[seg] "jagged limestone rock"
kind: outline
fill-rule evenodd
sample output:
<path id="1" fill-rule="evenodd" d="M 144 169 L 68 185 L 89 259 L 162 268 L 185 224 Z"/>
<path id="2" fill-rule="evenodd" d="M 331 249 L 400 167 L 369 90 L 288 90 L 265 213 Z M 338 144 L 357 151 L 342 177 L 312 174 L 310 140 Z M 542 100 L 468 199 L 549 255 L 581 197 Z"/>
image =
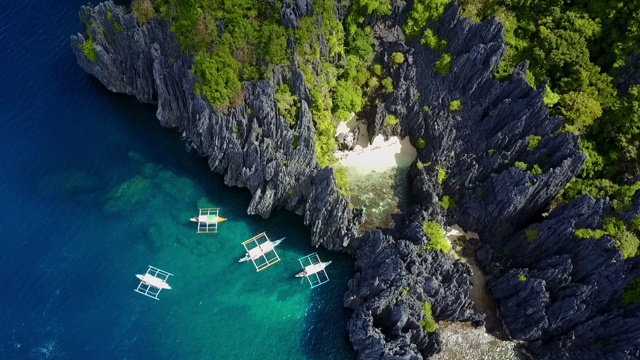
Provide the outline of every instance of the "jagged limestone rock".
<path id="1" fill-rule="evenodd" d="M 286 208 L 303 216 L 304 222 L 312 228 L 312 244 L 338 250 L 348 246 L 363 220 L 361 211 L 350 209 L 348 200 L 338 193 L 332 168 L 319 169 L 315 157 L 313 123 L 307 102 L 309 91 L 299 70 L 294 68 L 289 76 L 287 68 L 280 67 L 270 80 L 243 84 L 244 104 L 225 113 L 218 112 L 202 97 L 195 94 L 196 79 L 190 71 L 193 64 L 193 58 L 180 52 L 176 37 L 170 30 L 169 22 L 153 19 L 141 27 L 133 15 L 109 1 L 94 7 L 81 7 L 80 18 L 87 27 L 87 34 L 78 34 L 71 37 L 72 48 L 82 68 L 100 80 L 109 90 L 134 96 L 140 101 L 158 105 L 156 114 L 162 126 L 177 128 L 201 155 L 207 157 L 209 166 L 214 172 L 223 174 L 226 185 L 248 188 L 252 196 L 247 212 L 268 217 L 275 208 Z M 292 128 L 279 113 L 274 99 L 275 87 L 290 76 L 292 90 L 300 100 L 301 108 L 296 125 Z M 93 39 L 97 60 L 92 62 L 83 52 L 81 46 L 89 36 Z M 305 16 L 313 12 L 312 2 L 296 1 L 296 16 Z M 118 32 L 113 28 L 116 21 L 122 25 L 124 31 Z M 298 145 L 293 146 L 295 137 Z"/>

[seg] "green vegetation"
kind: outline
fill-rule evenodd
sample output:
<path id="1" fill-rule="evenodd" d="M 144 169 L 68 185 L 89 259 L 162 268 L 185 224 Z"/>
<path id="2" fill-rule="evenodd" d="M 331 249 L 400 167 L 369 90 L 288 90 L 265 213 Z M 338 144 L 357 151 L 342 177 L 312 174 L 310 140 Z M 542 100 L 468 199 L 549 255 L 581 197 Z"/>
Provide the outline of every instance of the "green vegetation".
<path id="1" fill-rule="evenodd" d="M 447 40 L 441 39 L 434 33 L 432 29 L 428 28 L 425 31 L 421 40 L 421 44 L 428 46 L 431 50 L 441 51 L 445 49 L 447 45 Z"/>
<path id="2" fill-rule="evenodd" d="M 381 81 L 382 85 L 382 91 L 385 93 L 392 93 L 394 90 L 392 79 L 390 77 L 386 77 Z"/>
<path id="3" fill-rule="evenodd" d="M 377 76 L 381 76 L 383 72 L 383 69 L 381 65 L 379 64 L 374 64 L 372 67 L 372 72 Z"/>
<path id="4" fill-rule="evenodd" d="M 282 116 L 286 119 L 288 123 L 292 126 L 297 122 L 297 118 L 299 107 L 297 96 L 291 93 L 290 88 L 288 84 L 283 84 L 276 89 L 276 92 L 274 97 L 277 103 L 277 106 Z"/>
<path id="5" fill-rule="evenodd" d="M 630 281 L 626 287 L 622 295 L 622 301 L 624 305 L 632 304 L 636 304 L 640 303 L 640 276 Z"/>
<path id="6" fill-rule="evenodd" d="M 423 230 L 425 234 L 429 237 L 429 243 L 426 250 L 437 251 L 441 251 L 444 253 L 449 253 L 451 250 L 451 245 L 445 236 L 445 233 L 440 224 L 434 221 L 426 221 L 423 225 Z"/>
<path id="7" fill-rule="evenodd" d="M 423 109 L 425 112 L 429 112 L 430 109 L 428 105 L 425 105 L 423 108 Z"/>
<path id="8" fill-rule="evenodd" d="M 529 136 L 528 143 L 528 148 L 531 150 L 536 149 L 540 142 L 541 142 L 542 138 L 541 136 L 533 135 L 533 134 Z"/>
<path id="9" fill-rule="evenodd" d="M 394 65 L 398 65 L 402 64 L 405 60 L 405 58 L 403 54 L 399 52 L 394 52 L 391 56 L 391 60 Z"/>
<path id="10" fill-rule="evenodd" d="M 449 73 L 450 67 L 451 67 L 452 55 L 448 53 L 444 53 L 436 62 L 435 64 L 435 68 L 440 74 L 445 75 Z"/>
<path id="11" fill-rule="evenodd" d="M 456 204 L 453 198 L 452 198 L 447 195 L 445 195 L 440 202 L 441 206 L 446 210 L 454 209 L 456 206 Z"/>
<path id="12" fill-rule="evenodd" d="M 200 52 L 196 55 L 193 73 L 199 80 L 195 88 L 196 94 L 200 94 L 206 97 L 213 106 L 217 108 L 222 108 L 229 105 L 233 98 L 241 95 L 241 82 L 238 76 L 240 69 L 240 64 L 231 54 L 230 50 L 225 46 L 219 46 L 221 50 L 212 54 L 205 51 Z"/>
<path id="13" fill-rule="evenodd" d="M 442 185 L 445 182 L 448 175 L 448 171 L 445 169 L 439 166 L 436 166 L 437 172 L 438 172 L 437 177 L 438 184 Z"/>
<path id="14" fill-rule="evenodd" d="M 336 184 L 338 188 L 338 192 L 344 196 L 349 196 L 349 180 L 347 172 L 344 166 L 339 165 L 334 167 L 334 171 L 336 179 Z"/>
<path id="15" fill-rule="evenodd" d="M 528 172 L 532 175 L 538 175 L 542 174 L 542 170 L 539 166 L 538 164 L 534 164 L 530 171 Z"/>
<path id="16" fill-rule="evenodd" d="M 536 240 L 538 238 L 539 232 L 537 229 L 531 228 L 526 228 L 525 230 L 525 234 L 528 242 L 532 242 Z"/>
<path id="17" fill-rule="evenodd" d="M 426 300 L 423 304 L 423 309 L 424 317 L 422 321 L 421 322 L 421 326 L 425 332 L 427 332 L 432 333 L 436 331 L 436 323 L 434 319 L 432 314 L 431 303 L 427 301 Z"/>
<path id="18" fill-rule="evenodd" d="M 522 169 L 524 171 L 526 171 L 529 165 L 524 162 L 518 161 L 514 163 L 515 166 Z"/>
<path id="19" fill-rule="evenodd" d="M 114 24 L 114 28 L 116 32 L 120 34 L 123 33 L 124 29 L 122 25 L 119 21 L 115 21 Z"/>
<path id="20" fill-rule="evenodd" d="M 524 282 L 527 281 L 527 277 L 523 274 L 520 274 L 518 277 L 518 279 L 520 282 Z"/>
<path id="21" fill-rule="evenodd" d="M 156 16 L 156 12 L 154 8 L 153 1 L 151 0 L 132 0 L 131 7 L 132 12 L 134 13 L 139 24 L 142 25 L 146 24 L 149 21 Z"/>
<path id="22" fill-rule="evenodd" d="M 413 7 L 408 15 L 407 21 L 404 26 L 403 29 L 406 35 L 410 38 L 416 37 L 420 34 L 423 27 L 429 22 L 434 22 L 438 21 L 444 12 L 444 8 L 449 2 L 449 0 L 415 0 Z"/>
<path id="23" fill-rule="evenodd" d="M 450 112 L 455 112 L 459 111 L 463 109 L 463 106 L 460 99 L 456 99 L 450 102 L 449 108 Z"/>
<path id="24" fill-rule="evenodd" d="M 607 234 L 603 231 L 598 229 L 592 230 L 594 229 L 581 228 L 583 229 L 577 229 L 574 231 L 574 235 L 579 238 L 583 239 L 587 239 L 591 238 L 596 239 L 598 239 Z"/>
<path id="25" fill-rule="evenodd" d="M 416 163 L 416 168 L 419 170 L 423 169 L 424 165 L 421 161 L 418 160 Z"/>
<path id="26" fill-rule="evenodd" d="M 625 259 L 636 256 L 640 245 L 640 241 L 634 233 L 634 226 L 632 221 L 630 226 L 628 227 L 624 220 L 615 216 L 606 216 L 603 220 L 601 229 L 576 229 L 574 233 L 575 236 L 582 239 L 590 239 L 588 238 L 599 239 L 605 235 L 610 236 L 615 239 L 615 246 L 621 251 L 623 259 Z"/>
<path id="27" fill-rule="evenodd" d="M 637 52 L 637 45 L 640 40 L 640 8 L 623 1 L 601 0 L 556 1 L 550 2 L 503 0 L 459 0 L 463 14 L 477 21 L 496 15 L 504 24 L 507 52 L 495 75 L 502 79 L 508 78 L 517 64 L 525 60 L 529 61 L 527 80 L 532 85 L 537 85 L 544 79 L 550 79 L 544 99 L 552 115 L 563 115 L 564 129 L 581 135 L 580 145 L 588 160 L 577 181 L 573 182 L 563 198 L 568 201 L 567 193 L 580 193 L 602 192 L 602 182 L 609 182 L 617 186 L 628 185 L 637 181 L 640 171 L 640 85 L 633 85 L 627 90 L 624 86 L 617 90 L 613 84 L 613 78 L 627 79 L 638 74 L 638 67 L 629 62 Z"/>
<path id="28" fill-rule="evenodd" d="M 493 149 L 489 149 L 488 152 L 489 155 L 493 155 L 498 151 L 494 149 Z"/>
<path id="29" fill-rule="evenodd" d="M 82 50 L 85 55 L 90 61 L 94 62 L 98 59 L 96 51 L 94 47 L 95 43 L 95 41 L 90 37 L 91 38 L 87 39 L 81 44 L 79 46 Z"/>
<path id="30" fill-rule="evenodd" d="M 422 138 L 418 138 L 416 141 L 416 148 L 420 150 L 425 148 L 426 146 L 426 141 Z"/>
<path id="31" fill-rule="evenodd" d="M 357 113 L 362 109 L 363 103 L 363 96 L 362 87 L 352 88 L 348 82 L 344 80 L 339 80 L 336 85 L 333 106 L 334 113 L 340 120 L 345 121 L 351 117 L 351 112 Z M 370 78 L 374 80 L 378 78 Z M 377 87 L 376 83 L 375 87 Z"/>
<path id="32" fill-rule="evenodd" d="M 388 114 L 385 119 L 385 124 L 388 126 L 393 126 L 399 123 L 399 118 L 392 114 Z"/>

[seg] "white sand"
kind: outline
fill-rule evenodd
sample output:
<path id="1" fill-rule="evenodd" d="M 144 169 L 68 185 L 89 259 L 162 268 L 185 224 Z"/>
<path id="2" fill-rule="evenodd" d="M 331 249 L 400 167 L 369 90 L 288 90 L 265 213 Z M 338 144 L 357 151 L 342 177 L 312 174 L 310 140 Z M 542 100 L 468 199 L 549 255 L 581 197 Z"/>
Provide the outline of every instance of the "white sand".
<path id="1" fill-rule="evenodd" d="M 353 151 L 338 151 L 334 154 L 343 166 L 353 169 L 360 173 L 383 172 L 390 169 L 398 167 L 408 167 L 417 156 L 417 152 L 410 142 L 408 136 L 401 140 L 397 137 L 392 137 L 386 142 L 381 134 L 374 138 L 372 144 L 369 144 L 369 136 L 365 126 L 353 119 L 346 123 L 342 121 L 337 129 L 337 133 L 345 133 L 357 125 L 360 129 L 359 138 Z"/>

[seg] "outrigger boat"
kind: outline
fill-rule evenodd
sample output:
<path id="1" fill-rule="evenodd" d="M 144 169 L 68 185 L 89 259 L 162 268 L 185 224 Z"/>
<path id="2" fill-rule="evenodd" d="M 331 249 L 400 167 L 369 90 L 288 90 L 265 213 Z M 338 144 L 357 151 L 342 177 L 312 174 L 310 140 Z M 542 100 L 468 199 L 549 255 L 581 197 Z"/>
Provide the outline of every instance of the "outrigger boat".
<path id="1" fill-rule="evenodd" d="M 227 220 L 227 218 L 219 217 L 219 208 L 204 208 L 199 210 L 199 216 L 190 218 L 190 221 L 198 223 L 198 233 L 216 233 L 217 231 L 218 224 Z"/>
<path id="2" fill-rule="evenodd" d="M 134 291 L 149 297 L 159 300 L 158 296 L 161 291 L 165 289 L 171 289 L 171 286 L 166 282 L 169 276 L 174 275 L 170 273 L 149 265 L 147 271 L 144 275 L 140 274 L 136 274 L 136 276 L 140 281 L 139 285 Z"/>
<path id="3" fill-rule="evenodd" d="M 325 270 L 326 267 L 331 264 L 331 261 L 322 262 L 316 252 L 298 259 L 303 270 L 294 276 L 301 278 L 307 278 L 308 281 L 311 288 L 313 288 L 323 284 L 329 281 L 329 278 Z"/>
<path id="4" fill-rule="evenodd" d="M 295 275 L 297 277 L 307 277 L 314 274 L 324 270 L 327 266 L 331 264 L 332 260 L 327 262 L 322 262 L 313 264 L 306 267 L 305 266 L 305 270 Z"/>
<path id="5" fill-rule="evenodd" d="M 250 251 L 244 254 L 246 255 L 237 262 L 243 262 L 251 260 L 255 260 L 267 253 L 271 251 L 283 241 L 285 237 L 274 241 L 267 241 L 249 250 Z"/>
<path id="6" fill-rule="evenodd" d="M 245 249 L 245 255 L 239 262 L 251 261 L 256 269 L 256 271 L 261 271 L 274 264 L 280 261 L 280 258 L 277 253 L 275 248 L 284 238 L 272 242 L 264 232 L 263 232 L 241 243 Z"/>

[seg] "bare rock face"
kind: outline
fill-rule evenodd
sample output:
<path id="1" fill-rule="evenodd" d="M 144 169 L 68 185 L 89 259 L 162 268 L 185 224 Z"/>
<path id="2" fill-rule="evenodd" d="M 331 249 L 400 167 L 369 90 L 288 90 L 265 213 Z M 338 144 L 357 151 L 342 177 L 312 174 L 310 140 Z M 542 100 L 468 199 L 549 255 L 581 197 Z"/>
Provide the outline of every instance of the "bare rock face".
<path id="1" fill-rule="evenodd" d="M 623 260 L 620 251 L 614 246 L 615 240 L 606 235 L 599 239 L 580 239 L 574 234 L 577 229 L 591 229 L 600 227 L 605 216 L 613 212 L 609 200 L 597 200 L 587 196 L 583 196 L 566 205 L 560 206 L 542 221 L 512 235 L 502 242 L 502 251 L 496 251 L 490 245 L 485 245 L 479 257 L 486 269 L 493 269 L 492 277 L 486 284 L 497 303 L 499 314 L 512 338 L 529 341 L 528 351 L 535 358 L 570 359 L 636 359 L 640 354 L 640 345 L 637 340 L 640 335 L 640 317 L 638 305 L 623 305 L 622 300 L 623 291 L 632 278 L 640 274 L 636 260 Z M 639 196 L 634 208 L 622 215 L 627 218 L 633 218 L 640 210 Z"/>
<path id="2" fill-rule="evenodd" d="M 100 80 L 109 90 L 135 96 L 139 101 L 158 105 L 156 114 L 162 126 L 177 128 L 201 155 L 207 157 L 210 168 L 217 173 L 223 174 L 226 185 L 248 188 L 253 196 L 246 212 L 268 217 L 274 209 L 285 208 L 303 216 L 304 222 L 312 227 L 312 244 L 338 250 L 346 247 L 355 236 L 362 221 L 362 212 L 350 210 L 349 201 L 338 193 L 333 172 L 328 168 L 320 169 L 315 159 L 314 140 L 315 131 L 307 102 L 308 90 L 299 69 L 278 68 L 271 80 L 243 85 L 244 105 L 225 113 L 218 112 L 203 98 L 194 93 L 196 79 L 189 71 L 193 64 L 193 58 L 180 53 L 175 35 L 171 33 L 167 22 L 152 20 L 143 26 L 138 25 L 134 16 L 127 13 L 125 9 L 109 1 L 94 7 L 83 7 L 79 15 L 95 43 L 97 61 L 92 61 L 81 51 L 86 35 L 80 34 L 71 37 L 72 48 L 82 68 Z M 274 99 L 275 87 L 288 80 L 292 89 L 302 102 L 297 124 L 291 128 L 278 110 Z M 297 1 L 293 8 L 296 15 L 302 16 L 314 10 L 311 2 Z M 122 25 L 123 31 L 116 31 L 113 24 L 117 21 Z"/>
<path id="3" fill-rule="evenodd" d="M 408 227 L 403 234 L 388 235 L 378 230 L 367 232 L 361 241 L 356 253 L 356 274 L 350 282 L 344 301 L 345 307 L 355 310 L 348 324 L 350 337 L 360 359 L 426 359 L 440 350 L 440 339 L 437 332 L 428 332 L 423 326 L 425 302 L 431 303 L 432 318 L 445 321 L 466 321 L 480 326 L 483 322 L 483 315 L 470 313 L 472 302 L 469 296 L 471 270 L 468 265 L 440 252 L 426 250 L 427 239 L 421 228 Z M 419 212 L 418 217 L 425 216 Z"/>

